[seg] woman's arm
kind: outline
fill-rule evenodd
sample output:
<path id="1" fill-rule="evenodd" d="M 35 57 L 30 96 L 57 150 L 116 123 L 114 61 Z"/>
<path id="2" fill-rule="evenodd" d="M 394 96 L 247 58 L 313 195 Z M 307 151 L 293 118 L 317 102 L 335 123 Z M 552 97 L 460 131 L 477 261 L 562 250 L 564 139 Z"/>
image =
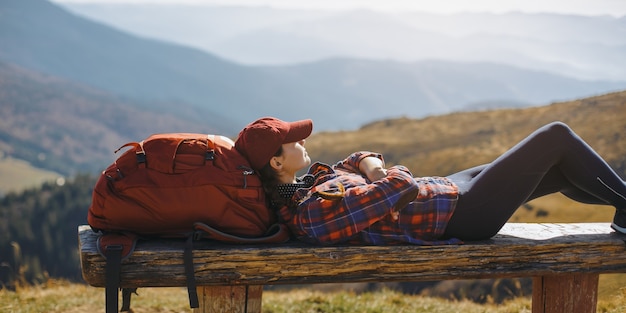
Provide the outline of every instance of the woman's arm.
<path id="1" fill-rule="evenodd" d="M 384 162 L 380 158 L 372 156 L 368 156 L 364 158 L 359 162 L 359 171 L 364 175 L 372 182 L 376 181 L 383 178 L 387 176 L 387 171 L 384 167 Z"/>
<path id="2" fill-rule="evenodd" d="M 328 181 L 312 189 L 309 198 L 303 200 L 298 206 L 297 212 L 292 221 L 297 230 L 298 236 L 305 236 L 304 240 L 320 244 L 331 244 L 349 240 L 355 235 L 393 212 L 396 205 L 400 202 L 406 202 L 406 196 L 410 195 L 414 198 L 419 188 L 408 169 L 402 166 L 393 166 L 388 171 L 388 175 L 376 181 L 348 188 L 341 194 L 343 183 L 339 180 Z M 329 193 L 320 193 L 315 188 L 332 191 L 338 196 L 334 197 Z"/>
<path id="3" fill-rule="evenodd" d="M 353 153 L 345 159 L 335 164 L 333 168 L 359 174 L 367 177 L 370 182 L 373 182 L 386 177 L 387 173 L 383 156 L 381 154 L 367 151 L 360 151 Z"/>

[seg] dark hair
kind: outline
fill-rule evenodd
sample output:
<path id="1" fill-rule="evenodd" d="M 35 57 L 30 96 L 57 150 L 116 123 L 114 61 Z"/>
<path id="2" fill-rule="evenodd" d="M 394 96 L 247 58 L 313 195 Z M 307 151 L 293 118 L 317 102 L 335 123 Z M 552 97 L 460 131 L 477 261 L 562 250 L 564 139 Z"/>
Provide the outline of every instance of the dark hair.
<path id="1" fill-rule="evenodd" d="M 269 202 L 270 208 L 277 209 L 281 207 L 290 203 L 287 198 L 285 199 L 278 193 L 277 186 L 279 183 L 278 177 L 276 172 L 268 162 L 258 171 L 263 187 L 264 191 Z M 282 145 L 274 155 L 275 156 L 281 156 L 283 152 Z"/>

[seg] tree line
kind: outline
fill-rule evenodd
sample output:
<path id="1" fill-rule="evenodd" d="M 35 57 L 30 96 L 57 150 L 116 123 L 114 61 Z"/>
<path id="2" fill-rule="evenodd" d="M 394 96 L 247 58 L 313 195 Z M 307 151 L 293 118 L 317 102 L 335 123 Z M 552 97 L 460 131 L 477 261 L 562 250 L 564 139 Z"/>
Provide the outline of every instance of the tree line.
<path id="1" fill-rule="evenodd" d="M 44 282 L 48 277 L 63 278 L 73 281 L 81 281 L 81 276 L 77 238 L 77 227 L 87 223 L 87 213 L 91 200 L 91 194 L 97 178 L 89 174 L 80 174 L 62 184 L 55 182 L 47 182 L 38 187 L 32 188 L 19 192 L 9 193 L 0 200 L 0 287 L 13 288 L 16 284 L 23 283 L 34 284 Z"/>

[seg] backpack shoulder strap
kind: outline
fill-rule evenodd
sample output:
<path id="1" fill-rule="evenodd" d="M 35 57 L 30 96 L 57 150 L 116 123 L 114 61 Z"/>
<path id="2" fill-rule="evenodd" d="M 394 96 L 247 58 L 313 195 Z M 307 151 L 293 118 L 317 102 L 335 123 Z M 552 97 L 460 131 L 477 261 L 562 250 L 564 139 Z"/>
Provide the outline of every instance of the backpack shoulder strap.
<path id="1" fill-rule="evenodd" d="M 129 257 L 134 250 L 138 237 L 136 234 L 125 232 L 108 232 L 100 235 L 97 241 L 97 247 L 98 251 L 106 260 L 105 276 L 106 274 L 105 287 L 106 313 L 117 313 L 118 307 L 121 264 L 122 260 Z M 260 237 L 242 237 L 226 233 L 218 230 L 204 223 L 198 222 L 194 224 L 195 234 L 188 237 L 185 247 L 184 260 L 189 295 L 190 305 L 193 308 L 198 308 L 198 302 L 194 277 L 193 260 L 191 252 L 193 248 L 193 239 L 212 239 L 227 243 L 242 244 L 284 243 L 290 239 L 290 234 L 285 224 L 275 224 L 271 225 L 265 235 Z M 130 308 L 130 295 L 136 292 L 136 288 L 127 288 L 122 290 L 123 296 L 122 311 L 128 311 Z"/>
<path id="2" fill-rule="evenodd" d="M 97 251 L 106 259 L 105 278 L 105 300 L 107 313 L 117 313 L 118 309 L 118 300 L 119 294 L 118 292 L 120 281 L 121 261 L 131 255 L 135 248 L 138 236 L 134 234 L 125 232 L 119 233 L 108 232 L 100 235 L 97 240 Z M 130 310 L 130 294 L 124 296 L 123 301 L 122 310 Z"/>
<path id="3" fill-rule="evenodd" d="M 108 232 L 100 235 L 97 241 L 97 248 L 99 253 L 106 259 L 105 278 L 105 293 L 106 313 L 118 313 L 118 308 L 121 265 L 122 260 L 128 258 L 134 250 L 139 237 L 136 234 L 127 232 Z M 193 234 L 188 236 L 185 246 L 184 253 L 184 265 L 191 308 L 199 308 L 199 303 L 196 288 L 192 253 L 193 245 Z M 131 295 L 136 292 L 137 288 L 122 288 L 122 292 L 123 298 L 121 311 L 130 311 Z"/>

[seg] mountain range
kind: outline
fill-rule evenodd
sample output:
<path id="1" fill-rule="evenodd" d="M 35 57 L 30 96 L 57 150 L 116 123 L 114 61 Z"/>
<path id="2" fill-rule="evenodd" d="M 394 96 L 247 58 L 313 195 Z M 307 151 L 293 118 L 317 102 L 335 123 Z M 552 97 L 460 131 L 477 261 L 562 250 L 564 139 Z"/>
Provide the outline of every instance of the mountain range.
<path id="1" fill-rule="evenodd" d="M 317 122 L 317 130 L 332 130 L 353 129 L 363 124 L 380 119 L 400 116 L 421 117 L 461 110 L 478 102 L 497 101 L 527 105 L 538 105 L 554 101 L 572 99 L 623 89 L 626 84 L 620 81 L 590 81 L 490 62 L 468 62 L 430 61 L 408 62 L 347 58 L 333 58 L 308 63 L 274 66 L 249 66 L 236 63 L 199 49 L 135 35 L 72 13 L 63 7 L 44 0 L 0 0 L 0 60 L 30 70 L 80 83 L 168 114 L 178 116 L 180 107 L 194 107 L 201 113 L 183 117 L 217 127 L 224 133 L 233 134 L 248 122 L 261 116 L 272 115 L 285 119 L 314 118 Z"/>
<path id="2" fill-rule="evenodd" d="M 301 64 L 252 66 L 237 63 L 196 48 L 136 35 L 77 15 L 60 6 L 44 0 L 0 0 L 0 168 L 13 167 L 15 163 L 3 161 L 14 159 L 25 161 L 35 168 L 47 170 L 46 175 L 70 176 L 82 172 L 94 173 L 104 169 L 116 156 L 112 152 L 126 142 L 141 140 L 152 133 L 167 132 L 219 133 L 234 138 L 244 125 L 261 116 L 272 115 L 289 120 L 311 117 L 315 122 L 315 132 L 344 136 L 346 132 L 374 122 L 396 117 L 420 118 L 457 111 L 539 106 L 562 100 L 575 99 L 625 89 L 626 83 L 611 81 L 588 81 L 491 62 L 455 62 L 436 60 L 412 62 L 350 58 L 334 58 Z M 4 175 L 14 187 L 27 174 L 22 170 L 17 178 Z"/>
<path id="3" fill-rule="evenodd" d="M 138 35 L 198 48 L 242 64 L 260 65 L 310 62 L 337 57 L 415 62 L 433 59 L 456 62 L 493 62 L 588 80 L 626 80 L 626 68 L 616 64 L 626 64 L 626 17 L 565 15 L 561 14 L 512 12 L 499 14 L 479 13 L 435 14 L 409 10 L 401 11 L 280 9 L 267 6 L 245 6 L 131 3 L 60 3 L 75 13 Z"/>

